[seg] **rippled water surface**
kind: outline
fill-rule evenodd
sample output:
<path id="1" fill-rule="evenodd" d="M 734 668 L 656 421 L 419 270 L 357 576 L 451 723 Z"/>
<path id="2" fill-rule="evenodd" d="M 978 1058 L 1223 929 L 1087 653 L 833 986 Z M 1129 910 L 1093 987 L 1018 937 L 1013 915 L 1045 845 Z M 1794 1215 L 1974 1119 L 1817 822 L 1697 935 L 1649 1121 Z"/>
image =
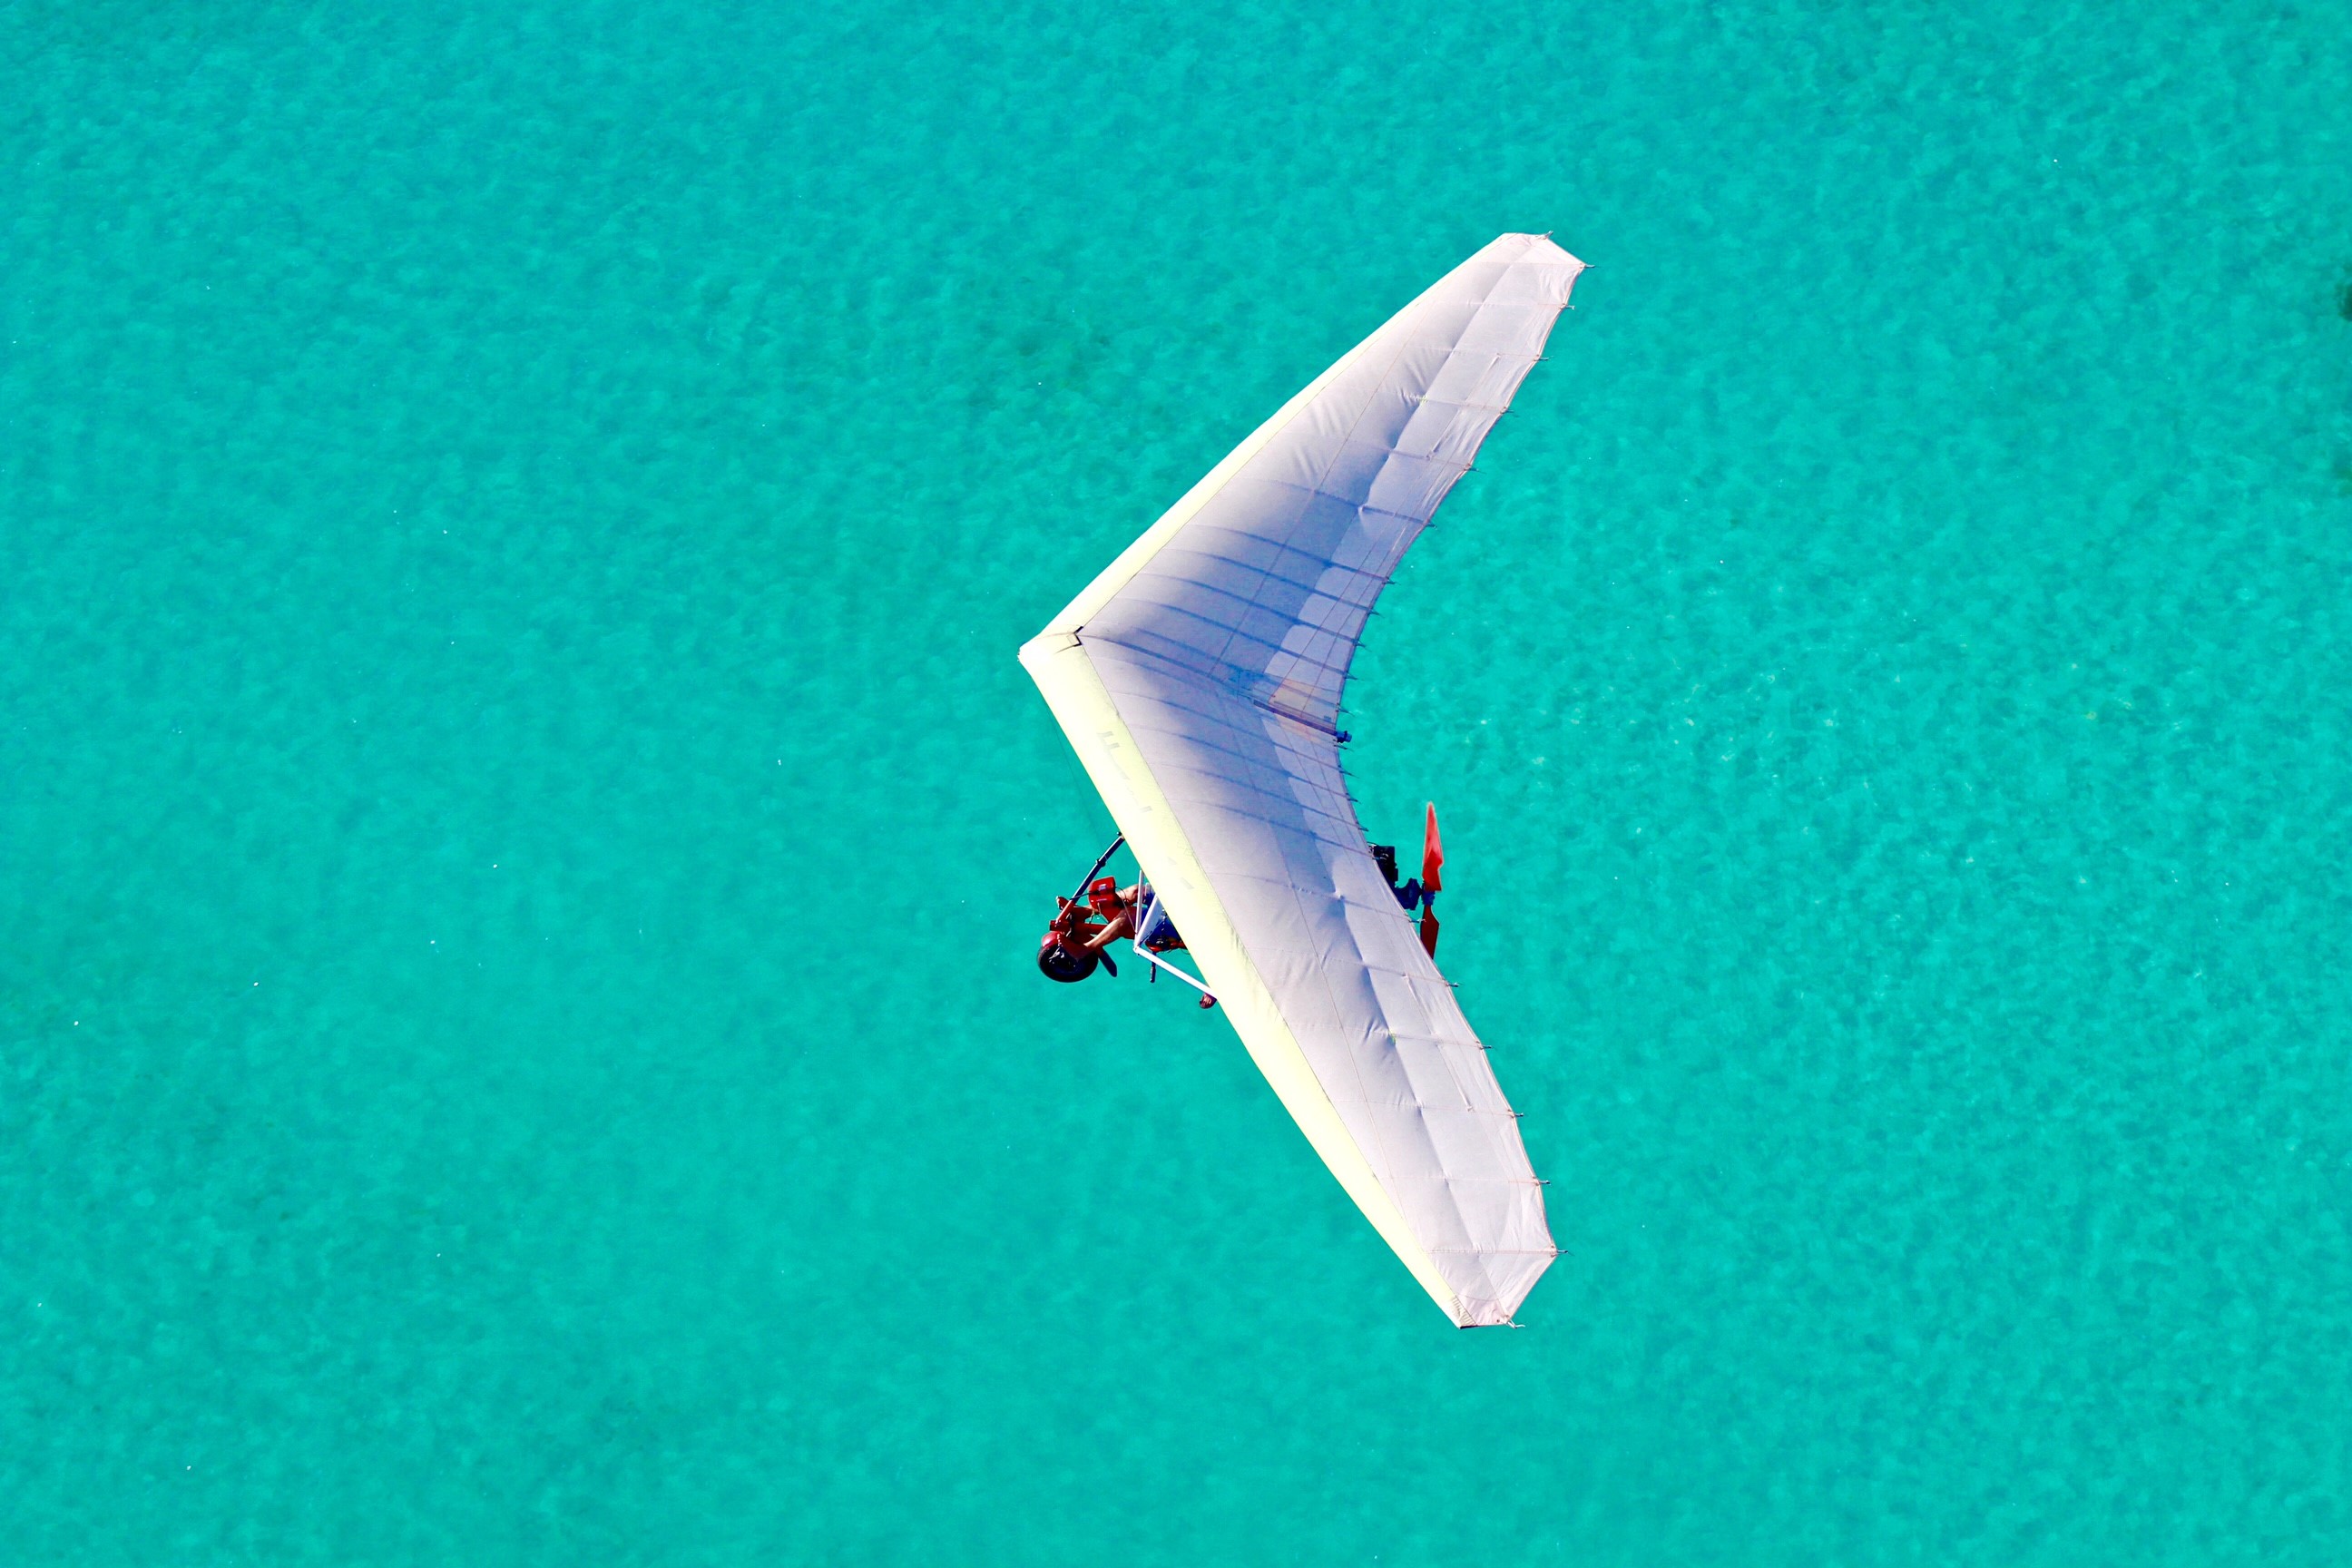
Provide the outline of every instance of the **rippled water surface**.
<path id="1" fill-rule="evenodd" d="M 2352 9 L 2331 4 L 810 7 L 659 1 L 333 6 L 15 0 L 0 31 L 0 1532 L 38 1563 L 2328 1564 L 2352 1558 Z M 1565 1253 L 1509 1334 L 1451 1331 L 1315 1161 L 1220 1019 L 1129 980 L 1051 988 L 1029 966 L 1036 927 L 1108 829 L 1012 649 L 1276 403 L 1464 254 L 1516 228 L 1548 230 L 1595 265 L 1518 404 L 1383 603 L 1351 688 L 1354 775 L 1369 826 L 1404 837 L 1426 796 L 1448 814 L 1447 963 L 1516 1101 Z"/>

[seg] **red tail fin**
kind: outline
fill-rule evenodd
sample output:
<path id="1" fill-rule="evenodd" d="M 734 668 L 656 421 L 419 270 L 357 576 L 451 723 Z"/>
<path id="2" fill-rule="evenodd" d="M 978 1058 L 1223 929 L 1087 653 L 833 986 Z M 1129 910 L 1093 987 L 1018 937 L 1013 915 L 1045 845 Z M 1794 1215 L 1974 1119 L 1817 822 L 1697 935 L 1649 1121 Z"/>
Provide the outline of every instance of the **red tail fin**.
<path id="1" fill-rule="evenodd" d="M 1420 917 L 1419 934 L 1426 953 L 1433 960 L 1440 932 L 1439 921 L 1432 910 L 1424 909 Z"/>
<path id="2" fill-rule="evenodd" d="M 1436 811 L 1433 803 L 1427 805 L 1421 879 L 1422 887 L 1425 892 L 1436 892 L 1442 889 L 1441 877 L 1444 855 Z M 1433 944 L 1433 936 L 1426 940 Z"/>

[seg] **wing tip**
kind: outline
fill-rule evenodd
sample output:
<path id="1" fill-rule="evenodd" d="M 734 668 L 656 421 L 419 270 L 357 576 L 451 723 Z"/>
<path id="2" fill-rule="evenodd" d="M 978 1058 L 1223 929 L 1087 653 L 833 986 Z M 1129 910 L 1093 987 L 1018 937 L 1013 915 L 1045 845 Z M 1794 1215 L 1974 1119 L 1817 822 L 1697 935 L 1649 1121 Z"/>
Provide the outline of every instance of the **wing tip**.
<path id="1" fill-rule="evenodd" d="M 1490 1293 L 1475 1295 L 1451 1294 L 1451 1300 L 1438 1301 L 1458 1328 L 1488 1327 L 1523 1327 L 1514 1316 L 1537 1284 L 1560 1255 L 1559 1247 L 1554 1246 L 1540 1250 L 1517 1253 L 1491 1252 L 1477 1254 L 1483 1267 L 1507 1258 L 1521 1260 L 1516 1268 L 1488 1268 L 1486 1282 Z"/>
<path id="2" fill-rule="evenodd" d="M 1549 230 L 1542 233 L 1511 232 L 1500 236 L 1484 249 L 1488 252 L 1507 246 L 1517 253 L 1507 258 L 1519 264 L 1565 264 L 1580 271 L 1589 264 L 1566 250 L 1554 240 Z"/>

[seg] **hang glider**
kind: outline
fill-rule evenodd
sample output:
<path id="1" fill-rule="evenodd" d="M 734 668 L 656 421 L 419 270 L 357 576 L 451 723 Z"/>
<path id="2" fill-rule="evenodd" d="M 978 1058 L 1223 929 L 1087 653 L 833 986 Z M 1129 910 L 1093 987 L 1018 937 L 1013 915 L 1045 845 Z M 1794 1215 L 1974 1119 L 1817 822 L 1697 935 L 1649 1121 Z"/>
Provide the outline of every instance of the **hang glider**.
<path id="1" fill-rule="evenodd" d="M 1534 365 L 1583 265 L 1541 235 L 1503 235 L 1450 272 L 1284 405 L 1111 563 L 1019 653 L 1124 836 L 1147 887 L 1262 1072 L 1332 1173 L 1433 1299 L 1458 1326 L 1505 1324 L 1556 1255 L 1538 1181 L 1483 1047 L 1371 852 L 1340 774 L 1339 715 L 1346 674 L 1373 602 Z"/>

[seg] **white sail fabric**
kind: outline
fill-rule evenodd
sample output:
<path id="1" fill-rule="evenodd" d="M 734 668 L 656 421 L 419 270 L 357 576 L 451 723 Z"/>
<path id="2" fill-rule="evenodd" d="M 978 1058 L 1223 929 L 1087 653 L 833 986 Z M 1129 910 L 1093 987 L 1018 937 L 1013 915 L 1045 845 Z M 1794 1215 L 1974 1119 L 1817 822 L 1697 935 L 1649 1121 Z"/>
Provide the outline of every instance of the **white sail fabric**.
<path id="1" fill-rule="evenodd" d="M 1438 1304 L 1461 1326 L 1505 1323 L 1557 1253 L 1512 1111 L 1463 1012 L 1371 858 L 1339 770 L 1337 722 L 1346 674 L 1371 604 L 1535 363 L 1583 265 L 1543 236 L 1507 234 L 1471 257 L 1318 378 L 1215 468 L 1020 652 L 1246 1047 L 1328 1166 Z"/>

